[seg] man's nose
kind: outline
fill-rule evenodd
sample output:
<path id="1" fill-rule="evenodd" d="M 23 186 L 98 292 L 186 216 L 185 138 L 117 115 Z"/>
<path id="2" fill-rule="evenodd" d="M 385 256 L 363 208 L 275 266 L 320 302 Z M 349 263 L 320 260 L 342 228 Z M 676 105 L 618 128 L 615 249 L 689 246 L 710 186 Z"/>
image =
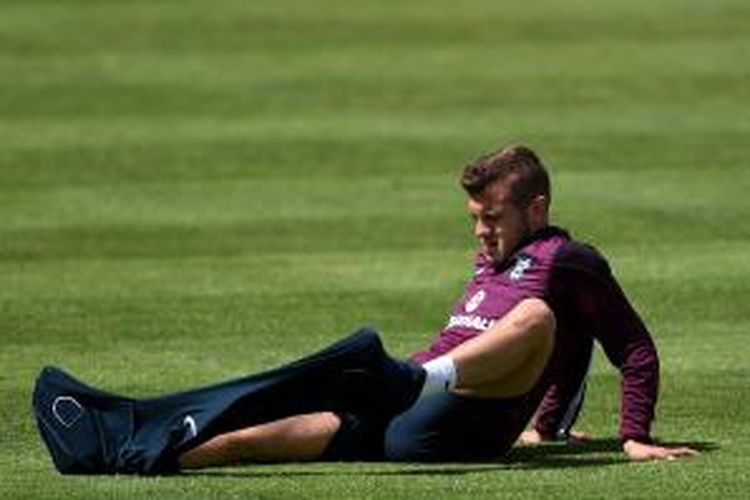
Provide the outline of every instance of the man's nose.
<path id="1" fill-rule="evenodd" d="M 476 237 L 480 237 L 485 236 L 489 234 L 490 230 L 489 226 L 482 221 L 481 219 L 477 219 L 474 226 L 474 233 Z"/>

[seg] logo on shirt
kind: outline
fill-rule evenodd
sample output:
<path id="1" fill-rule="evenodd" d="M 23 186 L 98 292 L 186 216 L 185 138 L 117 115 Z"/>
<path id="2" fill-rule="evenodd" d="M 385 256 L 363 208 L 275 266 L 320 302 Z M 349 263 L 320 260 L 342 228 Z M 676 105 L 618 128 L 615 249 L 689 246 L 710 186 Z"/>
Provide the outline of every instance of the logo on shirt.
<path id="1" fill-rule="evenodd" d="M 533 262 L 532 257 L 525 255 L 519 257 L 515 265 L 512 269 L 509 274 L 510 279 L 514 281 L 518 281 L 522 279 L 526 271 L 532 266 Z"/>
<path id="2" fill-rule="evenodd" d="M 447 329 L 456 328 L 468 328 L 482 332 L 494 326 L 496 319 L 473 315 L 451 315 L 449 321 L 445 328 Z"/>
<path id="3" fill-rule="evenodd" d="M 486 297 L 486 294 L 484 290 L 480 290 L 472 296 L 466 304 L 464 308 L 466 312 L 470 313 L 475 311 Z"/>

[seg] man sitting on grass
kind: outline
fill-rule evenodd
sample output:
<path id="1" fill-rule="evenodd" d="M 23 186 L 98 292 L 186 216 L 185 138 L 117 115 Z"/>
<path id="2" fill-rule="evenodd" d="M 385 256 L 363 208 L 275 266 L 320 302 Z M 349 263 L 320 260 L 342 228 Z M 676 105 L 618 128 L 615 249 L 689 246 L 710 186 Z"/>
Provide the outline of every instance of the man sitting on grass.
<path id="1" fill-rule="evenodd" d="M 607 356 L 622 375 L 620 436 L 625 454 L 633 460 L 668 459 L 697 454 L 689 448 L 659 446 L 649 435 L 657 398 L 659 370 L 657 353 L 649 332 L 620 289 L 604 258 L 593 248 L 575 241 L 562 229 L 549 225 L 550 183 L 546 170 L 533 150 L 515 145 L 486 156 L 465 167 L 461 179 L 480 249 L 474 262 L 474 275 L 453 310 L 444 329 L 426 350 L 414 354 L 409 361 L 398 361 L 385 354 L 375 332 L 363 331 L 314 355 L 278 369 L 203 389 L 147 400 L 137 400 L 96 391 L 54 369 L 45 369 L 38 381 L 33 402 L 40 429 L 58 468 L 64 472 L 117 472 L 158 473 L 247 462 L 319 460 L 464 461 L 491 460 L 508 451 L 544 400 L 533 431 L 524 435 L 530 441 L 552 438 L 566 407 L 584 378 L 593 338 L 599 341 Z"/>

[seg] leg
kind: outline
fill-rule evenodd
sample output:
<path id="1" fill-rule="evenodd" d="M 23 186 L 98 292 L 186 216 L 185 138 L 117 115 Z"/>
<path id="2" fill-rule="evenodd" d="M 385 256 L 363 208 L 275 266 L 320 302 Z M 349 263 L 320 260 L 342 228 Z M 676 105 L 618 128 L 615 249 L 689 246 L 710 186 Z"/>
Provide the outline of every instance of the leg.
<path id="1" fill-rule="evenodd" d="M 455 393 L 445 392 L 431 395 L 421 400 L 411 408 L 392 420 L 385 433 L 385 455 L 388 460 L 417 462 L 493 460 L 507 452 L 523 428 L 525 421 L 521 417 L 515 400 L 483 399 L 463 396 Z"/>
<path id="2" fill-rule="evenodd" d="M 179 456 L 180 469 L 193 469 L 214 466 L 229 465 L 244 462 L 273 462 L 314 460 L 320 458 L 340 426 L 340 419 L 333 413 L 324 412 L 291 417 L 219 435 Z"/>
<path id="3" fill-rule="evenodd" d="M 482 334 L 458 346 L 449 353 L 455 363 L 457 375 L 456 392 L 464 395 L 483 398 L 508 398 L 524 394 L 532 388 L 541 375 L 552 352 L 554 344 L 555 317 L 550 308 L 541 299 L 524 299 L 491 328 Z"/>
<path id="4" fill-rule="evenodd" d="M 543 300 L 527 299 L 517 305 L 492 328 L 448 353 L 455 366 L 457 378 L 455 390 L 451 392 L 440 392 L 425 396 L 408 410 L 395 418 L 388 426 L 385 437 L 385 452 L 388 459 L 402 461 L 450 461 L 483 460 L 496 458 L 507 451 L 522 431 L 534 409 L 524 396 L 534 389 L 546 366 L 554 345 L 554 316 Z"/>
<path id="5" fill-rule="evenodd" d="M 332 461 L 381 461 L 385 458 L 383 450 L 384 433 L 390 419 L 378 414 L 321 412 L 312 414 L 294 416 L 220 435 L 182 454 L 179 458 L 180 468 L 184 470 L 249 462 Z"/>
<path id="6" fill-rule="evenodd" d="M 519 304 L 491 330 L 450 352 L 455 362 L 459 377 L 456 394 L 446 393 L 432 395 L 422 400 L 392 421 L 385 434 L 385 453 L 387 458 L 395 460 L 466 460 L 496 457 L 506 451 L 523 428 L 526 419 L 521 416 L 512 400 L 501 400 L 528 392 L 541 374 L 551 351 L 555 320 L 546 304 L 536 299 L 527 299 Z M 341 421 L 328 412 L 289 418 L 220 435 L 180 456 L 180 464 L 184 469 L 249 461 L 307 460 L 320 458 L 338 429 Z"/>
<path id="7" fill-rule="evenodd" d="M 365 407 L 389 418 L 409 407 L 418 394 L 425 371 L 411 363 L 401 362 L 387 356 L 375 331 L 364 329 L 357 333 L 307 357 L 273 370 L 195 390 L 140 400 L 109 394 L 87 386 L 59 370 L 51 368 L 44 369 L 37 380 L 33 397 L 33 405 L 40 431 L 58 469 L 61 473 L 118 473 L 163 474 L 177 472 L 179 455 L 221 435 L 298 415 L 330 411 L 353 412 Z M 380 403 L 372 406 L 373 397 Z"/>
<path id="8" fill-rule="evenodd" d="M 418 366 L 393 360 L 383 350 L 376 336 L 371 333 L 342 341 L 315 355 L 273 371 L 252 377 L 253 382 L 261 385 L 259 390 L 248 390 L 242 400 L 234 404 L 232 409 L 223 414 L 210 439 L 181 448 L 178 460 L 180 468 L 194 468 L 235 463 L 243 461 L 294 461 L 321 458 L 342 422 L 331 410 L 371 407 L 372 397 L 378 398 L 380 404 L 371 411 L 393 415 L 402 410 L 416 394 L 423 371 Z"/>

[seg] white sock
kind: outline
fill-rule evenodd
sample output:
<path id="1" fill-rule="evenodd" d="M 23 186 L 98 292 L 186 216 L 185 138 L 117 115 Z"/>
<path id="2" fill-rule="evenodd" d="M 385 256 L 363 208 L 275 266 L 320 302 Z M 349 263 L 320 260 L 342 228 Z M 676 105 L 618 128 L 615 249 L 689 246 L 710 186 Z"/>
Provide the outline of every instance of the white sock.
<path id="1" fill-rule="evenodd" d="M 444 355 L 427 362 L 422 365 L 426 372 L 425 380 L 419 396 L 418 400 L 435 393 L 451 391 L 456 385 L 457 379 L 456 367 L 453 360 L 449 355 Z"/>

